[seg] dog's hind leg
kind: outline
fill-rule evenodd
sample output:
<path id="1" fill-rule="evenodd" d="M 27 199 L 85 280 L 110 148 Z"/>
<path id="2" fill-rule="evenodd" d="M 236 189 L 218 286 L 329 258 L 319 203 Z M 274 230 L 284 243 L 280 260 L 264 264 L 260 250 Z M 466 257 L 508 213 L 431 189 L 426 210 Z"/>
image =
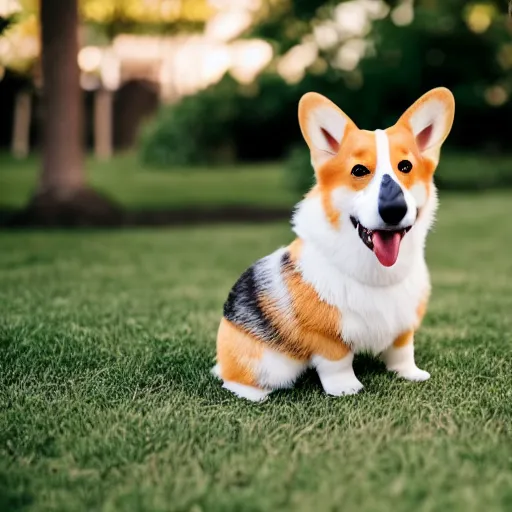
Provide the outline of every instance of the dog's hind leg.
<path id="1" fill-rule="evenodd" d="M 293 359 L 268 347 L 265 343 L 244 331 L 226 319 L 222 319 L 219 329 L 217 343 L 217 364 L 211 371 L 223 381 L 223 387 L 238 396 L 253 401 L 263 401 L 273 390 L 293 386 L 294 382 L 306 367 L 306 362 Z"/>
<path id="2" fill-rule="evenodd" d="M 262 401 L 267 397 L 271 390 L 259 385 L 256 374 L 259 362 L 263 355 L 263 348 L 262 343 L 239 328 L 229 321 L 223 318 L 219 327 L 217 342 L 217 363 L 212 372 L 223 381 L 223 387 L 239 397 L 254 401 Z"/>

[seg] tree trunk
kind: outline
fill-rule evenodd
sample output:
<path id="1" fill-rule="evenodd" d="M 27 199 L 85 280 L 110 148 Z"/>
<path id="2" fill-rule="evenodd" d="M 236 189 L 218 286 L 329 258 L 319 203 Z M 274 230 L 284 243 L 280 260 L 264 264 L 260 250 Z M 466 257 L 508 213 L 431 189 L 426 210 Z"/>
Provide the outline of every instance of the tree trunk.
<path id="1" fill-rule="evenodd" d="M 51 193 L 61 197 L 66 197 L 84 186 L 82 135 L 82 99 L 77 58 L 78 50 L 78 11 L 77 0 L 54 1 L 50 0 L 41 0 L 40 7 L 42 50 L 43 93 L 44 115 L 44 143 L 42 169 L 39 186 L 39 193 Z"/>
<path id="2" fill-rule="evenodd" d="M 30 146 L 30 133 L 31 111 L 31 106 L 32 102 L 31 93 L 27 91 L 20 91 L 16 96 L 14 109 L 13 132 L 11 146 L 12 153 L 17 158 L 26 158 L 29 152 Z"/>
<path id="3" fill-rule="evenodd" d="M 94 134 L 95 154 L 98 159 L 107 160 L 111 158 L 113 153 L 112 128 L 112 115 L 113 93 L 109 90 L 101 88 L 95 92 L 94 101 Z"/>
<path id="4" fill-rule="evenodd" d="M 77 58 L 78 52 L 78 11 L 77 0 L 40 0 L 40 8 L 43 90 L 43 154 L 42 167 L 38 189 L 32 199 L 24 210 L 15 214 L 7 223 L 16 226 L 21 225 L 55 227 L 118 225 L 122 224 L 124 217 L 122 210 L 110 201 L 86 186 L 83 165 L 82 116 L 82 98 Z"/>

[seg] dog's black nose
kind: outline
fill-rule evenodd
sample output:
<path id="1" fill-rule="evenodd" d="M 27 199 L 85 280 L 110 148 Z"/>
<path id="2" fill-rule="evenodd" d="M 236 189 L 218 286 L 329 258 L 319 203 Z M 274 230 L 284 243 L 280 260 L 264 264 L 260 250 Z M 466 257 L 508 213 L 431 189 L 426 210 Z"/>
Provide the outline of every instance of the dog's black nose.
<path id="1" fill-rule="evenodd" d="M 395 181 L 387 174 L 385 174 L 382 180 L 379 193 L 378 204 L 379 213 L 384 222 L 390 225 L 398 225 L 407 213 L 407 206 L 403 192 L 399 184 Z"/>

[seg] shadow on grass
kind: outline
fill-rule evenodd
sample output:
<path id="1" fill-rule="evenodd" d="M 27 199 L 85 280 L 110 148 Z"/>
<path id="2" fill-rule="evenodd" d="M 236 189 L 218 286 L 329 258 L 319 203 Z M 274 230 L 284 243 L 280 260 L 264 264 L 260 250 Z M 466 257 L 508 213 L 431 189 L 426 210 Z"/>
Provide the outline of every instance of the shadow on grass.
<path id="1" fill-rule="evenodd" d="M 64 207 L 36 209 L 30 208 L 23 210 L 12 210 L 0 209 L 0 228 L 6 229 L 11 228 L 17 229 L 28 228 L 110 228 L 206 225 L 222 223 L 256 223 L 271 222 L 289 219 L 292 212 L 291 208 L 235 205 L 217 206 L 219 207 L 199 205 L 176 209 L 127 211 L 116 206 L 112 207 L 82 208 L 78 205 L 69 204 Z"/>
<path id="2" fill-rule="evenodd" d="M 221 389 L 221 381 L 209 373 L 214 363 L 210 351 L 196 349 L 175 360 L 173 366 L 167 367 L 166 376 L 173 381 L 173 385 L 185 393 L 191 398 L 204 398 L 215 403 L 217 395 L 215 388 Z M 308 401 L 312 392 L 321 392 L 322 388 L 317 372 L 313 369 L 308 369 L 296 382 L 293 388 L 278 390 L 272 393 L 272 397 L 280 397 L 297 401 Z M 354 371 L 358 377 L 363 378 L 378 375 L 385 376 L 389 375 L 383 363 L 376 357 L 369 355 L 362 354 L 355 357 L 354 364 Z"/>
<path id="3" fill-rule="evenodd" d="M 0 469 L 0 510 L 13 512 L 27 509 L 34 502 L 34 497 L 26 490 L 27 482 L 20 480 L 15 487 L 13 485 L 13 475 L 10 469 L 5 470 L 6 474 L 8 471 L 10 475 L 4 474 L 4 470 Z M 16 477 L 14 479 L 16 482 Z"/>

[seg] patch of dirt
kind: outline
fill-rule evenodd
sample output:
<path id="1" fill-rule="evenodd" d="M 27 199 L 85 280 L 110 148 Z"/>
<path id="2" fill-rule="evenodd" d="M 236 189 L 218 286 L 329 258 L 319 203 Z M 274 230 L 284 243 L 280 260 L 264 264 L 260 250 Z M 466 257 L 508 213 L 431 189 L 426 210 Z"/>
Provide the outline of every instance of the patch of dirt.
<path id="1" fill-rule="evenodd" d="M 114 226 L 119 225 L 123 222 L 124 214 L 122 209 L 112 201 L 90 188 L 82 188 L 65 195 L 58 195 L 52 192 L 35 195 L 24 209 L 13 212 L 3 212 L 0 216 L 0 223 L 5 227 L 71 227 Z"/>

